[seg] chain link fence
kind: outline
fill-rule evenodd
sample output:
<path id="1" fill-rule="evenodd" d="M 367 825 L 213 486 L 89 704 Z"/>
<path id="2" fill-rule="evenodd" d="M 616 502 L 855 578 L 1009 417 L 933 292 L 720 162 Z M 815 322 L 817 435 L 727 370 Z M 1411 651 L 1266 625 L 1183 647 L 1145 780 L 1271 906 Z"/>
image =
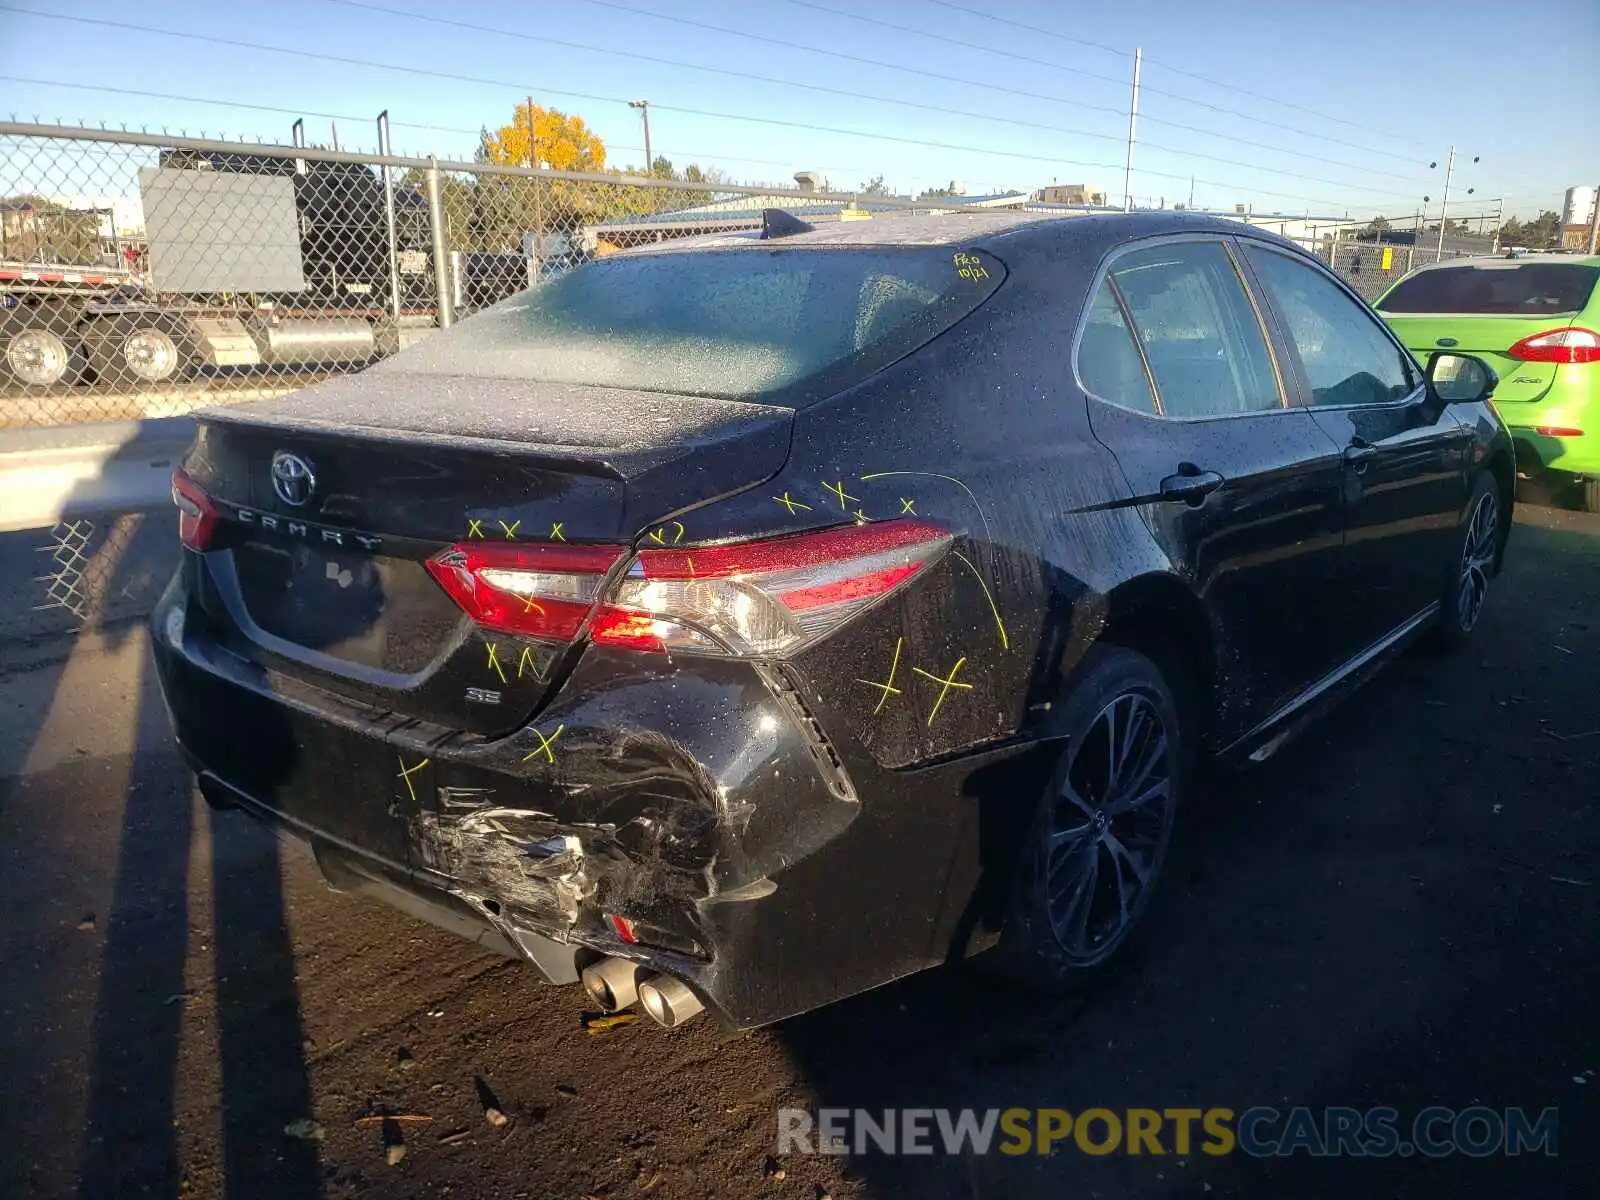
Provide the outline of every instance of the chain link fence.
<path id="1" fill-rule="evenodd" d="M 898 212 L 946 212 L 960 203 L 707 181 L 686 181 L 341 152 L 311 147 L 236 143 L 0 122 L 0 430 L 172 416 L 210 405 L 265 399 L 371 364 L 487 306 L 598 257 L 694 234 L 759 228 L 764 210 L 779 209 L 816 223 Z M 46 547 L 46 570 L 17 612 L 53 611 L 63 621 L 102 621 L 144 585 L 99 582 L 128 576 L 123 515 L 76 516 L 34 541 Z M 1323 257 L 1370 300 L 1411 269 L 1437 257 L 1430 247 L 1329 239 Z"/>
<path id="2" fill-rule="evenodd" d="M 1445 248 L 1442 252 L 1424 236 L 1423 244 L 1395 243 L 1349 239 L 1332 240 L 1319 254 L 1355 290 L 1370 302 L 1411 271 L 1421 266 L 1482 252 Z"/>
<path id="3" fill-rule="evenodd" d="M 0 123 L 0 428 L 178 414 L 208 404 L 268 398 L 338 372 L 359 369 L 458 319 L 592 258 L 650 241 L 759 225 L 763 208 L 823 218 L 920 206 L 907 200 L 782 189 L 365 155 L 301 147 L 152 138 L 148 135 Z"/>
<path id="4" fill-rule="evenodd" d="M 778 208 L 815 221 L 930 208 L 898 198 L 345 153 L 310 147 L 235 143 L 0 122 L 0 430 L 180 415 L 201 407 L 270 398 L 369 365 L 470 314 L 599 256 L 692 234 L 760 227 L 763 210 Z M 109 513 L 64 521 L 48 532 L 2 535 L 11 595 L 7 635 L 102 623 L 155 598 L 148 584 L 171 566 L 170 529 L 139 514 Z M 158 526 L 168 536 L 152 541 L 133 531 Z"/>

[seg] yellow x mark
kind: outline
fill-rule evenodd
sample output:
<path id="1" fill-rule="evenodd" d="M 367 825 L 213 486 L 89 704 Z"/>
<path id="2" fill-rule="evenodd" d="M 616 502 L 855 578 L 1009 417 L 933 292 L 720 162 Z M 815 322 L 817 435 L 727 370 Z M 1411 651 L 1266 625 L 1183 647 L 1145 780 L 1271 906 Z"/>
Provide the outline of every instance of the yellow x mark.
<path id="1" fill-rule="evenodd" d="M 543 753 L 550 764 L 554 763 L 555 759 L 551 748 L 564 729 L 564 724 L 560 724 L 556 730 L 547 737 L 543 733 L 536 729 L 532 731 L 540 741 L 540 745 L 525 755 L 522 761 L 526 762 Z"/>
<path id="2" fill-rule="evenodd" d="M 948 677 L 938 677 L 919 668 L 913 668 L 914 673 L 921 675 L 930 680 L 941 685 L 941 691 L 933 706 L 926 724 L 931 727 L 933 720 L 949 691 L 953 688 L 972 690 L 973 685 L 956 681 L 956 677 L 966 660 L 964 656 L 957 660 Z"/>

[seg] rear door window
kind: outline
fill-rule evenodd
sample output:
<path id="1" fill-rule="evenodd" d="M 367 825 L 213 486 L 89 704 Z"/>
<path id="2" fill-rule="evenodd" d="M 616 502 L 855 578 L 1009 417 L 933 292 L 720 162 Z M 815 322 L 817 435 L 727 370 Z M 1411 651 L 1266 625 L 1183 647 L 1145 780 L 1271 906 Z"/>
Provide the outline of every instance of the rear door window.
<path id="1" fill-rule="evenodd" d="M 1103 281 L 1092 300 L 1077 351 L 1078 374 L 1083 386 L 1094 395 L 1121 407 L 1154 414 L 1158 409 L 1138 349 L 1109 281 Z"/>
<path id="2" fill-rule="evenodd" d="M 856 248 L 761 247 L 619 256 L 586 265 L 489 308 L 374 368 L 433 375 L 482 376 L 557 384 L 587 385 L 784 403 L 833 394 L 928 342 L 983 303 L 1005 279 L 1005 267 L 981 250 L 954 247 Z"/>
<path id="3" fill-rule="evenodd" d="M 1467 264 L 1426 269 L 1401 282 L 1376 304 L 1380 312 L 1399 314 L 1454 314 L 1543 316 L 1577 312 L 1587 305 L 1600 277 L 1600 267 L 1576 263 L 1526 262 L 1499 264 Z"/>
<path id="4" fill-rule="evenodd" d="M 1227 249 L 1219 242 L 1175 242 L 1127 253 L 1115 258 L 1109 276 L 1125 305 L 1154 379 L 1161 413 L 1169 418 L 1194 419 L 1270 410 L 1281 407 L 1281 393 L 1261 324 Z"/>

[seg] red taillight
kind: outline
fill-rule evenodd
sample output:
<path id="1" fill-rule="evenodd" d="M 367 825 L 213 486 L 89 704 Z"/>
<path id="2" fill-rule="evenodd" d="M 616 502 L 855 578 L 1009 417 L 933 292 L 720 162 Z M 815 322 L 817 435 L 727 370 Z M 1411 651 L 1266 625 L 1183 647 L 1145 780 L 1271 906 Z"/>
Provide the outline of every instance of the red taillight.
<path id="1" fill-rule="evenodd" d="M 171 487 L 171 498 L 179 513 L 179 535 L 181 543 L 188 549 L 199 551 L 206 550 L 214 533 L 218 519 L 218 513 L 210 497 L 182 468 L 173 472 Z"/>
<path id="2" fill-rule="evenodd" d="M 478 624 L 491 630 L 568 643 L 579 635 L 598 597 L 603 577 L 627 550 L 622 546 L 549 544 L 459 543 L 427 560 L 427 569 L 459 606 Z"/>
<path id="3" fill-rule="evenodd" d="M 596 643 L 630 648 L 783 658 L 816 641 L 935 562 L 951 544 L 951 535 L 941 527 L 913 520 L 874 523 L 714 547 L 643 550 L 594 619 L 589 633 Z"/>
<path id="4" fill-rule="evenodd" d="M 1551 437 L 1583 437 L 1583 430 L 1573 427 L 1547 426 L 1538 426 L 1533 429 L 1536 434 Z"/>
<path id="5" fill-rule="evenodd" d="M 608 919 L 618 937 L 622 942 L 630 944 L 637 944 L 639 940 L 635 930 L 634 923 L 628 918 L 624 916 L 613 914 Z"/>
<path id="6" fill-rule="evenodd" d="M 1581 327 L 1570 326 L 1550 330 L 1521 339 L 1505 352 L 1511 357 L 1522 361 L 1573 364 L 1600 362 L 1600 333 Z"/>

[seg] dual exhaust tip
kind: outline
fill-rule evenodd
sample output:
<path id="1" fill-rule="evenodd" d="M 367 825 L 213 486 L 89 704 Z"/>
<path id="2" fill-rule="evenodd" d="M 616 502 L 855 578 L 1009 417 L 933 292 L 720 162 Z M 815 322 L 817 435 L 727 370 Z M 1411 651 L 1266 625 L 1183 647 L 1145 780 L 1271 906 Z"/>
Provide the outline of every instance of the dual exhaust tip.
<path id="1" fill-rule="evenodd" d="M 594 1003 L 605 1012 L 616 1012 L 639 1003 L 651 1019 L 666 1028 L 673 1028 L 684 1023 L 702 1011 L 704 1005 L 681 980 L 662 974 L 640 974 L 636 964 L 615 957 L 604 959 L 585 968 L 581 974 L 582 984 Z"/>

